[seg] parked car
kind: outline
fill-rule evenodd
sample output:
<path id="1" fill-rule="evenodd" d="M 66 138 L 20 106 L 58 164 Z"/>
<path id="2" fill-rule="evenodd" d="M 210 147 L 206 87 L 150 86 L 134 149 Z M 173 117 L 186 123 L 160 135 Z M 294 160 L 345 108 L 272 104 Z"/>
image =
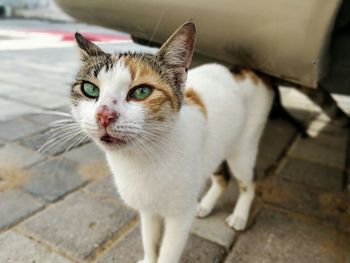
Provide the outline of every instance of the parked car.
<path id="1" fill-rule="evenodd" d="M 332 92 L 349 93 L 350 77 L 350 1 L 343 0 L 249 0 L 219 0 L 215 1 L 191 0 L 179 0 L 175 1 L 167 0 L 106 0 L 102 1 L 84 0 L 56 0 L 59 5 L 70 15 L 78 20 L 124 31 L 130 33 L 134 40 L 139 43 L 158 46 L 180 25 L 188 20 L 194 21 L 197 27 L 197 40 L 194 64 L 198 64 L 209 61 L 216 61 L 229 65 L 237 65 L 250 67 L 276 77 L 281 80 L 316 89 L 320 83 Z"/>

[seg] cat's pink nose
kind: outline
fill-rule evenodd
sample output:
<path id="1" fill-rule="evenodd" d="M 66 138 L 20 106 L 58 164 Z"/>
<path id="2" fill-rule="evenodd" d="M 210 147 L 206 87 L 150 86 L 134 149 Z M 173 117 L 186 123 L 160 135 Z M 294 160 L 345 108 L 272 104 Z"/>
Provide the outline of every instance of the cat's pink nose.
<path id="1" fill-rule="evenodd" d="M 115 111 L 112 109 L 111 109 L 105 105 L 103 105 L 98 108 L 96 116 L 98 124 L 104 128 L 106 128 L 114 121 L 119 117 L 119 114 Z"/>

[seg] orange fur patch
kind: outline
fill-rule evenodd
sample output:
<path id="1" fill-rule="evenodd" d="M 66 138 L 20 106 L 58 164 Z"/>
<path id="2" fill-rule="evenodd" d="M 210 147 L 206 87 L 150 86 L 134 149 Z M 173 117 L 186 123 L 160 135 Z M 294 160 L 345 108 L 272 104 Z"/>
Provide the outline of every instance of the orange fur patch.
<path id="1" fill-rule="evenodd" d="M 165 96 L 163 95 L 165 94 L 158 90 L 154 90 L 152 95 L 149 98 L 144 101 L 144 105 L 148 108 L 149 108 L 151 112 L 155 114 L 156 113 L 161 112 L 159 111 L 163 110 L 164 104 L 169 103 L 169 110 L 171 107 L 170 102 L 167 96 Z"/>
<path id="2" fill-rule="evenodd" d="M 149 66 L 147 64 L 140 62 L 136 57 L 124 56 L 124 62 L 129 68 L 131 73 L 132 79 L 132 87 L 142 84 L 147 84 L 151 86 L 155 89 L 152 93 L 150 97 L 143 101 L 144 104 L 151 109 L 152 112 L 156 112 L 159 111 L 161 106 L 168 101 L 171 107 L 175 111 L 179 111 L 180 109 L 176 96 L 173 91 L 171 87 L 161 79 L 159 75 Z"/>
<path id="3" fill-rule="evenodd" d="M 200 110 L 204 115 L 207 119 L 207 110 L 204 103 L 203 102 L 198 93 L 197 93 L 191 88 L 187 88 L 185 91 L 185 95 L 184 99 L 186 104 L 190 105 L 194 105 L 198 106 Z"/>
<path id="4" fill-rule="evenodd" d="M 253 83 L 258 84 L 261 80 L 259 76 L 253 71 L 249 69 L 238 69 L 240 70 L 231 71 L 233 74 L 234 78 L 238 81 L 243 81 L 248 78 L 249 79 L 251 79 Z"/>

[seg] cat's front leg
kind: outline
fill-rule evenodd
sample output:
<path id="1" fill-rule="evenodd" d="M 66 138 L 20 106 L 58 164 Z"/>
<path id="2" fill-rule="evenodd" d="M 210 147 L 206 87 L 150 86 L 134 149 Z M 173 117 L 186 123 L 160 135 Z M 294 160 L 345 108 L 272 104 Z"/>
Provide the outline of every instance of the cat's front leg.
<path id="1" fill-rule="evenodd" d="M 142 238 L 144 253 L 144 259 L 137 263 L 156 263 L 157 261 L 158 247 L 160 244 L 162 224 L 161 216 L 144 212 L 140 212 L 141 222 L 141 228 Z"/>
<path id="2" fill-rule="evenodd" d="M 160 250 L 160 254 L 157 263 L 178 263 L 180 259 L 188 237 L 189 231 L 193 220 L 194 214 L 193 210 L 192 211 L 180 216 L 174 217 L 169 217 L 165 218 L 165 229 L 161 247 Z"/>

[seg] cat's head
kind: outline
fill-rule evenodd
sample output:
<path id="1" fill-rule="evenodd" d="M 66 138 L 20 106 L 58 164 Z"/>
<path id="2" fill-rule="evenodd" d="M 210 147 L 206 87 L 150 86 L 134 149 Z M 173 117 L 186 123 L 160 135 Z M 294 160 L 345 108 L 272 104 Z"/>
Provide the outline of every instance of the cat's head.
<path id="1" fill-rule="evenodd" d="M 82 64 L 71 91 L 72 110 L 73 116 L 85 132 L 100 145 L 107 149 L 111 150 L 127 146 L 141 145 L 148 141 L 160 139 L 163 133 L 168 132 L 181 107 L 183 99 L 183 90 L 187 74 L 187 70 L 190 64 L 193 52 L 195 39 L 195 28 L 193 23 L 187 22 L 174 32 L 155 55 L 136 53 L 108 54 L 78 33 L 76 35 L 76 41 L 80 50 Z"/>

